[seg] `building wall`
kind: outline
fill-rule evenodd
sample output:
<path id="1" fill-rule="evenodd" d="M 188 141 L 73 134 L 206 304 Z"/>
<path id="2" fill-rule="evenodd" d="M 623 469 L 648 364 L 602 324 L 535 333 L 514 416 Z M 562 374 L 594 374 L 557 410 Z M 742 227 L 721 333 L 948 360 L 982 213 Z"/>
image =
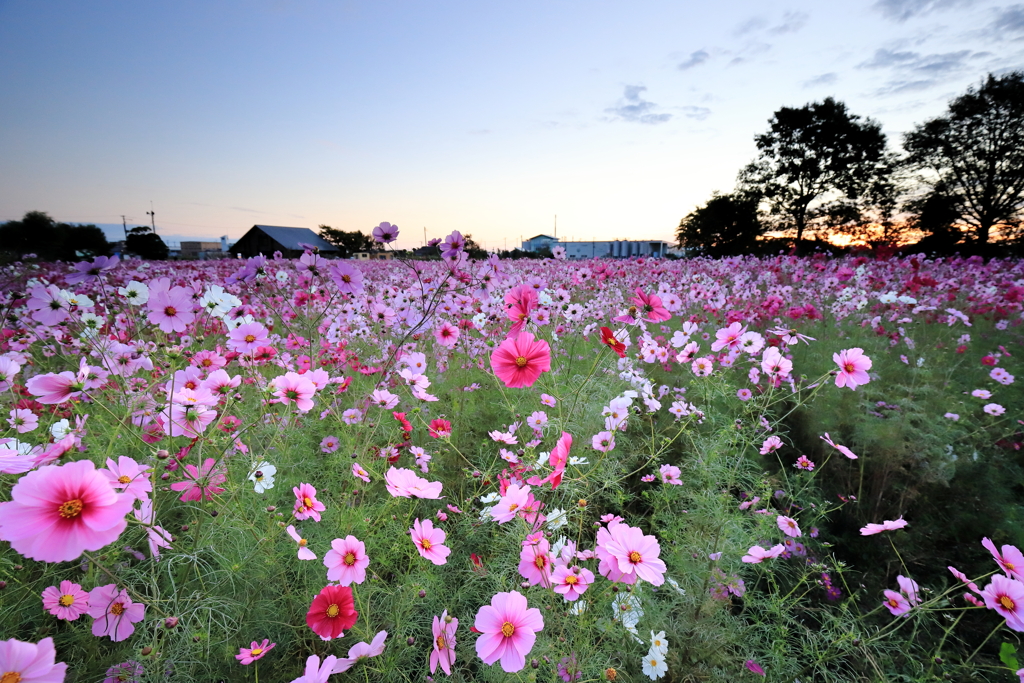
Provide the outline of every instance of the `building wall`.
<path id="1" fill-rule="evenodd" d="M 613 241 L 583 241 L 559 242 L 558 246 L 565 247 L 567 259 L 607 258 L 627 258 L 656 256 L 661 258 L 665 255 L 668 244 L 658 240 L 615 240 Z"/>

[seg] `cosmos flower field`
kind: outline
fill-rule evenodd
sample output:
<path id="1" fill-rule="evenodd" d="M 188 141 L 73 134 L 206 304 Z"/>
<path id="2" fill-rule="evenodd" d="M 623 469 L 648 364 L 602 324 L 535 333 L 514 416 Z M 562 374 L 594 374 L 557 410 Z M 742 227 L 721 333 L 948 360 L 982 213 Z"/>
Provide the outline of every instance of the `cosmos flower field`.
<path id="1" fill-rule="evenodd" d="M 1016 645 L 1024 628 L 1024 563 L 1020 509 L 1024 400 L 1020 388 L 1024 262 L 1008 260 L 793 256 L 708 260 L 470 261 L 454 232 L 431 261 L 334 262 L 310 251 L 294 261 L 275 256 L 205 262 L 153 262 L 101 258 L 76 264 L 19 262 L 4 266 L 0 355 L 0 675 L 2 683 L 65 681 L 715 681 L 1024 680 Z M 383 223 L 377 241 L 393 242 L 398 229 Z"/>

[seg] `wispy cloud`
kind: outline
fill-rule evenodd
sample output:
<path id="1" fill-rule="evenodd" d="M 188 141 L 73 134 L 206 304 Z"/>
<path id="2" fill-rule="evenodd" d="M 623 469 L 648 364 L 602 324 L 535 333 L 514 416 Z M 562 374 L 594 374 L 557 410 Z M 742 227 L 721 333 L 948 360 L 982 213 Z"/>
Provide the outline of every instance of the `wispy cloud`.
<path id="1" fill-rule="evenodd" d="M 684 117 L 701 121 L 705 120 L 711 113 L 711 109 L 705 107 L 693 106 L 685 106 L 679 108 Z"/>
<path id="2" fill-rule="evenodd" d="M 681 70 L 687 70 L 703 64 L 710 58 L 710 54 L 706 50 L 702 49 L 689 54 L 691 55 L 677 66 Z"/>
<path id="3" fill-rule="evenodd" d="M 623 96 L 615 106 L 607 108 L 605 112 L 612 115 L 612 120 L 619 120 L 647 124 L 653 124 L 664 123 L 671 119 L 672 115 L 668 113 L 653 113 L 659 107 L 654 103 L 643 99 L 641 93 L 647 90 L 646 86 L 628 85 L 624 89 Z"/>
<path id="4" fill-rule="evenodd" d="M 769 28 L 768 33 L 775 35 L 782 35 L 799 31 L 806 23 L 809 18 L 809 14 L 802 12 L 786 12 L 781 23 Z"/>
<path id="5" fill-rule="evenodd" d="M 1024 33 L 1024 5 L 1018 4 L 997 9 L 996 17 L 989 26 L 990 31 L 1000 37 L 1004 37 L 1007 34 L 1020 34 Z"/>
<path id="6" fill-rule="evenodd" d="M 938 11 L 960 7 L 965 7 L 973 4 L 973 0 L 878 0 L 872 7 L 878 11 L 887 18 L 899 22 L 904 22 L 913 17 L 926 15 Z"/>
<path id="7" fill-rule="evenodd" d="M 839 76 L 834 72 L 827 73 L 821 74 L 803 82 L 803 87 L 808 88 L 824 85 L 831 85 L 837 82 Z"/>
<path id="8" fill-rule="evenodd" d="M 871 58 L 858 65 L 859 69 L 888 70 L 892 73 L 891 79 L 875 92 L 879 95 L 890 95 L 922 90 L 941 84 L 951 76 L 961 73 L 971 68 L 969 63 L 973 60 L 986 56 L 988 53 L 977 53 L 970 50 L 962 50 L 954 52 L 925 54 L 913 51 L 901 50 L 878 49 Z"/>

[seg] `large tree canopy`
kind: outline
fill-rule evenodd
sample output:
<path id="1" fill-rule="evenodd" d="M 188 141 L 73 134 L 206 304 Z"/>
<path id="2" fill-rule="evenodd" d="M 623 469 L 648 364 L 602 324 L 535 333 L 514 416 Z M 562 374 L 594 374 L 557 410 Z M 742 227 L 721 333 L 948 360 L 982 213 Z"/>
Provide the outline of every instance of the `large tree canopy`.
<path id="1" fill-rule="evenodd" d="M 972 88 L 950 102 L 946 114 L 921 124 L 904 136 L 904 147 L 908 155 L 907 162 L 912 168 L 927 173 L 926 180 L 948 198 L 960 221 L 972 227 L 976 242 L 987 243 L 994 228 L 1000 228 L 1006 237 L 1012 235 L 1019 229 L 1021 212 L 1024 204 L 1024 73 L 1013 72 L 997 78 L 990 74 L 978 89 Z"/>
<path id="2" fill-rule="evenodd" d="M 19 258 L 26 254 L 33 253 L 43 260 L 72 260 L 110 254 L 110 246 L 102 230 L 94 225 L 82 225 L 59 223 L 44 212 L 36 211 L 28 211 L 20 221 L 11 221 L 0 225 L 0 251 L 5 253 L 11 258 Z"/>
<path id="3" fill-rule="evenodd" d="M 358 252 L 366 252 L 373 251 L 380 247 L 371 237 L 357 230 L 353 231 L 346 231 L 333 228 L 327 225 L 320 225 L 318 235 L 340 249 L 340 258 L 348 258 Z"/>
<path id="4" fill-rule="evenodd" d="M 853 215 L 861 216 L 870 202 L 872 191 L 891 170 L 891 157 L 886 152 L 886 139 L 878 123 L 850 114 L 843 103 L 827 97 L 823 102 L 814 102 L 799 108 L 781 107 L 770 120 L 768 132 L 755 136 L 759 156 L 739 173 L 739 185 L 745 191 L 762 197 L 774 230 L 795 231 L 796 240 L 802 240 L 805 230 L 811 227 L 829 228 L 835 225 L 838 218 L 847 223 Z"/>
<path id="5" fill-rule="evenodd" d="M 746 253 L 753 248 L 758 237 L 766 231 L 757 217 L 758 198 L 736 194 L 720 194 L 716 192 L 704 206 L 697 208 L 681 220 L 676 234 L 680 247 L 714 257 Z"/>

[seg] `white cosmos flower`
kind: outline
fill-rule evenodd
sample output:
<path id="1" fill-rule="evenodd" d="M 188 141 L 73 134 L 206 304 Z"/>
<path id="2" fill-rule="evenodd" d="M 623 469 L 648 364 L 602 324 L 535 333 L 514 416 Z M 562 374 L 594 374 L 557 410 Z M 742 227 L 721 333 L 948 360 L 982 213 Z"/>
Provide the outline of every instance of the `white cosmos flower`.
<path id="1" fill-rule="evenodd" d="M 652 647 L 645 657 L 643 664 L 643 673 L 648 676 L 651 680 L 655 680 L 664 676 L 667 672 L 667 663 L 665 662 L 664 655 L 656 650 Z"/>
<path id="2" fill-rule="evenodd" d="M 262 494 L 267 490 L 274 487 L 274 476 L 277 470 L 275 466 L 265 461 L 256 464 L 247 478 L 254 483 L 255 492 Z"/>

